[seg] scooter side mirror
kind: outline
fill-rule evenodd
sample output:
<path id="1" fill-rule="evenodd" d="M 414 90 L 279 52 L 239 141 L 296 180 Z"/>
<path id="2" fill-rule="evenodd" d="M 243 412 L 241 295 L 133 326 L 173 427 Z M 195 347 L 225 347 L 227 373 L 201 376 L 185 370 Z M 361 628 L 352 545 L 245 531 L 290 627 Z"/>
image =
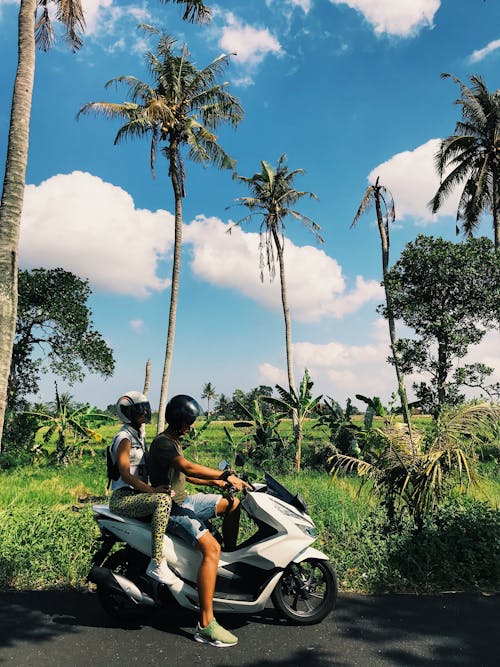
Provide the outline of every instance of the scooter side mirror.
<path id="1" fill-rule="evenodd" d="M 238 466 L 244 466 L 245 462 L 245 456 L 241 453 L 237 453 L 235 457 L 235 465 Z"/>

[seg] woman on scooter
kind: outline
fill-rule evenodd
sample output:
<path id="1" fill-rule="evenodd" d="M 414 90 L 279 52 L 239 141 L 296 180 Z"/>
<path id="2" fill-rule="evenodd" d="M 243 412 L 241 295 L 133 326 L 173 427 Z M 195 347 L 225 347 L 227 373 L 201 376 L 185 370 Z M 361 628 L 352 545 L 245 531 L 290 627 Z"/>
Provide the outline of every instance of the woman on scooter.
<path id="1" fill-rule="evenodd" d="M 150 474 L 153 485 L 169 485 L 176 494 L 167 531 L 175 534 L 197 547 L 202 552 L 202 560 L 197 577 L 200 617 L 194 636 L 196 641 L 221 647 L 232 646 L 238 642 L 237 637 L 218 624 L 214 617 L 213 602 L 219 557 L 221 548 L 219 543 L 210 532 L 203 521 L 224 514 L 223 529 L 224 547 L 226 551 L 234 549 L 236 545 L 240 507 L 237 498 L 232 502 L 218 494 L 207 494 L 201 493 L 190 495 L 186 492 L 186 481 L 201 486 L 225 487 L 227 482 L 239 490 L 252 487 L 230 471 L 223 472 L 191 462 L 185 458 L 180 441 L 189 431 L 197 416 L 201 414 L 201 408 L 195 399 L 186 395 L 176 395 L 166 405 L 165 417 L 168 427 L 152 441 L 150 452 Z"/>
<path id="2" fill-rule="evenodd" d="M 160 582 L 168 584 L 172 578 L 172 574 L 162 554 L 163 538 L 169 519 L 172 503 L 169 487 L 164 485 L 152 486 L 148 483 L 147 454 L 143 425 L 151 421 L 151 408 L 146 396 L 137 391 L 130 391 L 120 397 L 116 405 L 116 413 L 123 423 L 121 429 L 116 435 L 110 448 L 111 458 L 117 464 L 119 475 L 118 479 L 112 481 L 111 487 L 112 493 L 109 503 L 110 510 L 117 514 L 135 518 L 151 516 L 152 556 L 146 575 Z"/>

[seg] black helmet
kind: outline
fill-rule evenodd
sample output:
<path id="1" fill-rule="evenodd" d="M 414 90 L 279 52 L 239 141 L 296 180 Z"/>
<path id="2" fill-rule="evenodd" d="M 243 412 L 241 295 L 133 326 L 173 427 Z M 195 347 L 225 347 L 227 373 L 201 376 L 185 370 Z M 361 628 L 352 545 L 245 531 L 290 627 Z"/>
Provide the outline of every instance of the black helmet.
<path id="1" fill-rule="evenodd" d="M 179 432 L 187 426 L 191 426 L 198 416 L 202 414 L 202 409 L 195 399 L 187 395 L 176 395 L 170 399 L 165 410 L 165 419 L 171 428 Z"/>

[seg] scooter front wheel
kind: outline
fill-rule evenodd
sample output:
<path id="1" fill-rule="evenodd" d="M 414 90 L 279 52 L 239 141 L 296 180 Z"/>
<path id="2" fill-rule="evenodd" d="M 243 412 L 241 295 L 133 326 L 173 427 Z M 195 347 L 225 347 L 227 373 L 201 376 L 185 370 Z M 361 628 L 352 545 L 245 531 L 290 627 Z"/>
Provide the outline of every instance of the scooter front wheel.
<path id="1" fill-rule="evenodd" d="M 298 624 L 309 625 L 322 621 L 333 609 L 335 605 L 338 591 L 337 577 L 335 572 L 328 561 L 310 558 L 298 563 L 292 563 L 285 569 L 272 594 L 272 600 L 276 608 L 288 619 Z"/>

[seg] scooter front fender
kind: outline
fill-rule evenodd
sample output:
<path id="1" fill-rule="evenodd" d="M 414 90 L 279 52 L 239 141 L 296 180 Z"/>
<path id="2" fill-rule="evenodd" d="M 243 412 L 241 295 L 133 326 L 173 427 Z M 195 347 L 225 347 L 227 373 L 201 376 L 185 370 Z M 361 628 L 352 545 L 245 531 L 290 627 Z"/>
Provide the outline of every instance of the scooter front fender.
<path id="1" fill-rule="evenodd" d="M 293 560 L 294 563 L 298 563 L 308 559 L 326 560 L 327 561 L 329 560 L 327 556 L 323 553 L 316 549 L 312 547 L 308 547 L 298 554 Z"/>

